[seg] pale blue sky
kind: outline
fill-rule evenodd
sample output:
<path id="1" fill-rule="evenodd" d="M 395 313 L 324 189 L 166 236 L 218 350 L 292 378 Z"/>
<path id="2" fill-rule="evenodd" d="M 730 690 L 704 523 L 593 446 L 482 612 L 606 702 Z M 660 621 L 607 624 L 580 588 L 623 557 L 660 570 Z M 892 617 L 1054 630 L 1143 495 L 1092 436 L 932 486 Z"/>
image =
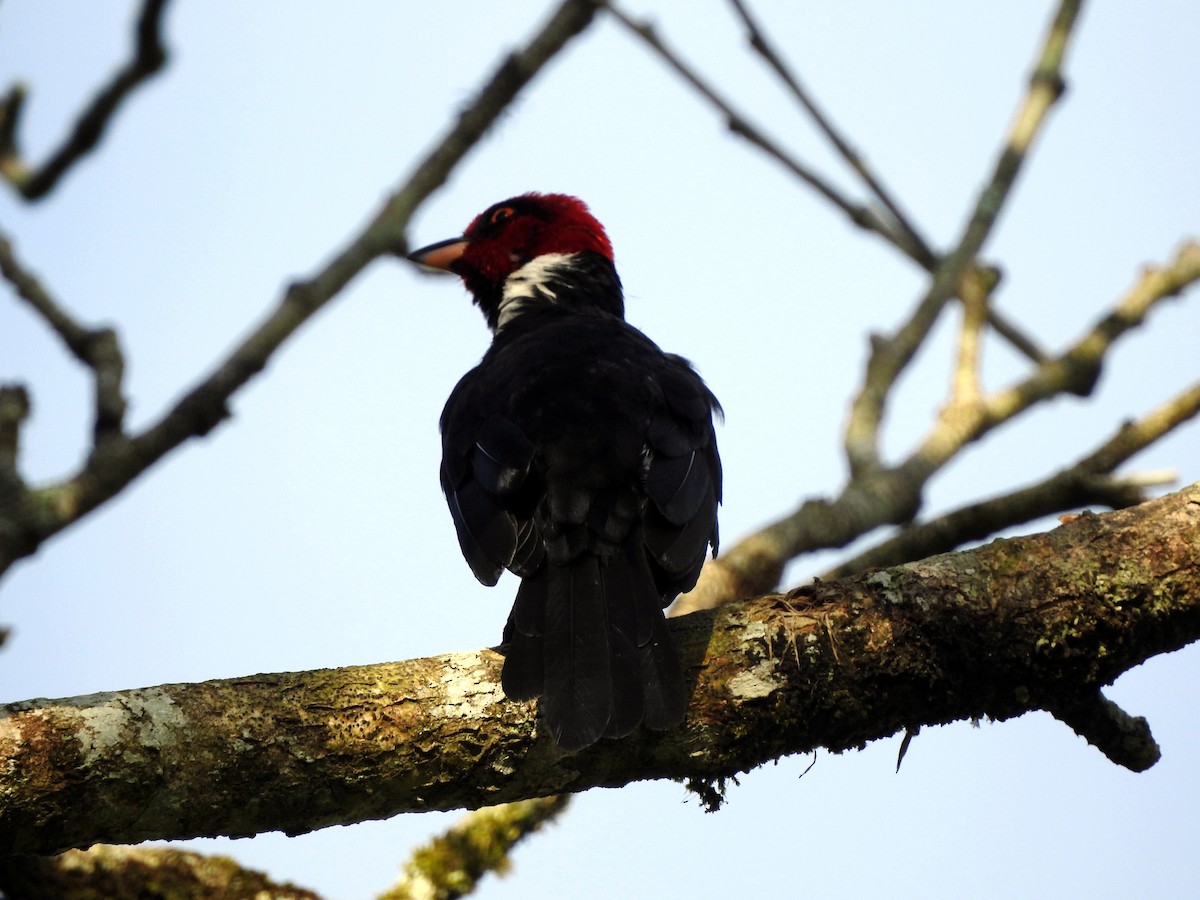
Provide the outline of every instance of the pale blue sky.
<path id="1" fill-rule="evenodd" d="M 302 332 L 233 404 L 235 419 L 167 459 L 118 500 L 17 567 L 3 586 L 0 620 L 15 631 L 0 655 L 2 701 L 414 657 L 496 643 L 515 583 L 483 589 L 462 561 L 437 483 L 437 417 L 450 388 L 486 349 L 486 327 L 454 281 L 422 278 L 400 262 L 379 262 Z M 86 321 L 116 323 L 128 354 L 133 423 L 151 421 L 275 302 L 286 282 L 312 272 L 359 228 L 509 47 L 541 21 L 548 3 L 179 2 L 168 15 L 171 67 L 131 102 L 102 146 L 45 203 L 29 208 L 0 192 L 0 226 L 59 299 Z M 608 227 L 627 289 L 629 318 L 664 347 L 692 358 L 727 408 L 720 437 L 728 484 L 721 530 L 727 542 L 841 482 L 840 429 L 870 331 L 892 327 L 921 293 L 921 274 L 722 128 L 720 120 L 615 24 L 603 20 L 551 67 L 415 221 L 414 244 L 452 236 L 489 203 L 531 188 L 579 194 Z M 894 775 L 898 738 L 844 756 L 787 759 L 742 777 L 720 814 L 706 816 L 679 784 L 659 782 L 584 794 L 560 822 L 519 849 L 511 876 L 485 884 L 479 897 L 807 896 L 908 898 L 1193 896 L 1200 869 L 1194 846 L 1200 797 L 1200 730 L 1195 721 L 1200 655 L 1194 648 L 1139 668 L 1117 683 L 1111 696 L 1152 725 L 1165 756 L 1144 776 L 1118 769 L 1049 716 L 923 731 Z M 1090 5 L 1067 63 L 1069 88 L 986 251 L 1007 273 L 998 302 L 1051 349 L 1073 338 L 1131 284 L 1143 263 L 1167 260 L 1183 236 L 1199 232 L 1200 5 L 1166 1 Z M 755 6 L 799 72 L 939 247 L 956 237 L 1016 105 L 1052 4 L 758 2 Z M 1094 402 L 1059 401 L 985 441 L 931 486 L 931 510 L 1026 483 L 1072 460 L 1199 374 L 1200 297 L 1168 305 L 1113 355 Z M 28 154 L 39 159 L 126 49 L 131 3 L 0 3 L 0 88 L 20 77 L 31 84 L 24 134 Z M 385 889 L 411 847 L 459 817 L 435 813 L 287 838 L 191 842 L 344 900 Z M 25 433 L 24 472 L 41 481 L 78 464 L 88 426 L 88 383 L 45 328 L 6 295 L 0 299 L 0 379 L 27 382 L 36 412 Z M 825 167 L 836 165 L 744 45 L 726 3 L 643 2 L 668 37 L 795 152 Z M 950 328 L 904 383 L 886 446 L 900 454 L 924 431 L 943 391 Z M 1200 480 L 1200 430 L 1193 425 L 1133 462 L 1134 469 L 1177 468 L 1183 483 Z M 992 386 L 1019 376 L 1021 360 L 993 343 L 986 364 Z M 819 570 L 832 555 L 796 564 L 793 578 Z"/>

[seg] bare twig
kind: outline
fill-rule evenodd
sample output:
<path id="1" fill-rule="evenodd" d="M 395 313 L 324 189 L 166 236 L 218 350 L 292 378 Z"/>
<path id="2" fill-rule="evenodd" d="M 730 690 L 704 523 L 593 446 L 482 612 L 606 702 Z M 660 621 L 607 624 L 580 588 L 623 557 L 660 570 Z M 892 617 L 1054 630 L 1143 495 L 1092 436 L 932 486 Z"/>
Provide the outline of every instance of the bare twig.
<path id="1" fill-rule="evenodd" d="M 800 160 L 754 125 L 677 54 L 668 47 L 650 23 L 635 21 L 612 2 L 606 2 L 606 7 L 616 20 L 655 52 L 690 85 L 722 113 L 730 131 L 763 150 L 843 212 L 856 225 L 881 236 L 903 250 L 905 243 L 889 222 L 885 220 L 871 207 L 853 202 L 814 169 Z"/>
<path id="2" fill-rule="evenodd" d="M 161 37 L 161 24 L 168 0 L 144 0 L 136 28 L 135 52 L 133 58 L 114 75 L 112 80 L 92 101 L 76 122 L 70 134 L 59 149 L 37 170 L 31 170 L 21 157 L 17 142 L 17 132 L 26 92 L 20 85 L 13 88 L 0 106 L 0 172 L 26 200 L 37 200 L 49 193 L 72 166 L 96 147 L 120 106 L 136 88 L 163 68 L 168 58 Z"/>
<path id="3" fill-rule="evenodd" d="M 1137 326 L 1160 303 L 1200 281 L 1200 242 L 1188 241 L 1165 268 L 1147 267 L 1136 285 L 1076 343 L 1013 386 L 969 403 L 948 403 L 922 443 L 900 464 L 854 474 L 837 498 L 809 500 L 791 514 L 750 535 L 704 567 L 698 586 L 675 603 L 676 614 L 710 607 L 774 589 L 786 563 L 798 555 L 818 549 L 842 547 L 879 525 L 907 523 L 917 514 L 924 485 L 967 445 L 1036 405 L 1063 394 L 1087 394 L 1096 379 L 1111 344 Z M 1143 434 L 1153 440 L 1149 427 Z"/>
<path id="4" fill-rule="evenodd" d="M 952 404 L 966 404 L 977 402 L 981 391 L 980 374 L 982 363 L 982 346 L 990 294 L 994 284 L 986 272 L 976 267 L 971 267 L 964 274 L 958 290 L 963 309 L 963 315 L 958 344 L 958 356 L 952 384 Z"/>
<path id="5" fill-rule="evenodd" d="M 901 249 L 925 269 L 931 270 L 937 266 L 938 259 L 897 201 L 875 173 L 863 155 L 853 147 L 818 106 L 815 100 L 803 86 L 779 53 L 773 48 L 742 0 L 731 0 L 732 5 L 747 29 L 749 44 L 772 68 L 849 166 L 860 178 L 879 202 L 888 212 L 896 227 L 890 230 L 892 236 L 900 239 Z"/>
<path id="6" fill-rule="evenodd" d="M 1143 323 L 1150 312 L 1163 301 L 1179 296 L 1185 289 L 1200 281 L 1200 240 L 1190 239 L 1181 245 L 1174 258 L 1165 267 L 1147 266 L 1135 285 L 1120 299 L 1113 311 L 1098 322 L 1079 340 L 1065 352 L 1034 370 L 1030 376 L 984 400 L 981 409 L 985 424 L 1005 420 L 1034 404 L 1057 394 L 1068 393 L 1083 397 L 1090 394 L 1098 380 L 1108 351 L 1116 340 Z"/>
<path id="7" fill-rule="evenodd" d="M 993 304 L 989 303 L 987 309 L 987 319 L 990 326 L 1002 337 L 1010 343 L 1013 347 L 1030 361 L 1037 365 L 1042 364 L 1048 358 L 1046 352 L 1032 339 L 1025 334 L 1015 325 L 1008 320 Z"/>
<path id="8" fill-rule="evenodd" d="M 927 271 L 934 272 L 943 260 L 929 246 L 895 199 L 870 168 L 865 160 L 834 127 L 766 39 L 741 0 L 731 0 L 748 29 L 751 46 L 767 60 L 839 153 L 864 182 L 886 214 L 882 216 L 871 206 L 855 203 L 824 178 L 754 126 L 663 41 L 650 24 L 636 22 L 610 2 L 606 5 L 619 22 L 640 38 L 705 99 L 723 115 L 730 130 L 764 151 L 837 207 L 855 224 L 882 237 Z M 998 311 L 989 305 L 986 318 L 1001 336 L 1032 361 L 1040 362 L 1042 358 L 1035 342 L 1027 337 Z"/>
<path id="9" fill-rule="evenodd" d="M 17 461 L 19 456 L 20 428 L 30 411 L 29 397 L 25 388 L 19 385 L 3 384 L 0 388 L 0 507 L 5 502 L 5 485 L 17 478 Z"/>
<path id="10" fill-rule="evenodd" d="M 895 565 L 955 549 L 965 543 L 982 539 L 1003 529 L 1031 522 L 1042 517 L 1093 504 L 1117 508 L 1145 502 L 1148 483 L 1144 475 L 1112 476 L 1116 468 L 1143 449 L 1200 413 L 1200 386 L 1199 382 L 1137 421 L 1125 423 L 1108 441 L 1073 465 L 1024 488 L 954 510 L 929 521 L 905 527 L 899 534 L 821 574 L 821 580 L 835 580 L 875 567 Z M 1154 483 L 1162 484 L 1162 475 L 1155 475 Z"/>
<path id="11" fill-rule="evenodd" d="M 292 283 L 276 308 L 208 375 L 158 421 L 136 436 L 111 440 L 93 454 L 83 469 L 65 481 L 33 492 L 30 498 L 37 512 L 7 530 L 0 529 L 0 573 L 15 560 L 33 552 L 42 541 L 75 522 L 120 491 L 170 451 L 191 438 L 205 435 L 227 417 L 229 399 L 267 364 L 268 359 L 298 328 L 334 297 L 371 262 L 385 255 L 404 251 L 407 224 L 414 211 L 440 185 L 541 68 L 592 21 L 596 7 L 592 0 L 564 0 L 528 45 L 506 58 L 450 129 L 364 229 L 322 269 L 308 280 Z"/>
<path id="12" fill-rule="evenodd" d="M 36 277 L 18 261 L 11 243 L 0 234 L 0 272 L 16 291 L 53 330 L 76 359 L 91 370 L 93 378 L 94 406 L 93 442 L 95 447 L 121 435 L 127 403 L 123 392 L 124 358 L 115 332 L 109 328 L 87 328 L 81 325 L 54 300 Z"/>
<path id="13" fill-rule="evenodd" d="M 1063 0 L 1047 33 L 1027 91 L 992 174 L 981 193 L 969 221 L 955 249 L 945 257 L 934 274 L 933 283 L 903 326 L 892 337 L 874 339 L 863 386 L 854 400 L 845 437 L 845 450 L 852 474 L 872 471 L 880 466 L 879 431 L 885 405 L 900 374 L 906 369 L 948 301 L 957 294 L 964 273 L 975 261 L 1009 195 L 1022 165 L 1052 106 L 1063 91 L 1062 66 L 1067 43 L 1076 22 L 1082 0 Z"/>
<path id="14" fill-rule="evenodd" d="M 1097 690 L 1073 700 L 1052 706 L 1049 712 L 1102 752 L 1109 760 L 1134 772 L 1144 772 L 1161 759 L 1161 751 L 1154 739 L 1145 718 L 1131 716 Z"/>

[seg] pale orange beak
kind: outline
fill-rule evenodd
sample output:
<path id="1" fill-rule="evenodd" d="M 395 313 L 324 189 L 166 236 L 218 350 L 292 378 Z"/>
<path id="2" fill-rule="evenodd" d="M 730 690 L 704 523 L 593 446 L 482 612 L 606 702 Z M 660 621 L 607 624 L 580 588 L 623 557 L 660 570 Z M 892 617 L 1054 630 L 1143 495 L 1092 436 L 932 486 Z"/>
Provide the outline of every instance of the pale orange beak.
<path id="1" fill-rule="evenodd" d="M 410 253 L 407 258 L 412 261 L 426 267 L 442 271 L 454 272 L 453 265 L 463 254 L 469 243 L 465 238 L 457 237 L 435 243 Z"/>

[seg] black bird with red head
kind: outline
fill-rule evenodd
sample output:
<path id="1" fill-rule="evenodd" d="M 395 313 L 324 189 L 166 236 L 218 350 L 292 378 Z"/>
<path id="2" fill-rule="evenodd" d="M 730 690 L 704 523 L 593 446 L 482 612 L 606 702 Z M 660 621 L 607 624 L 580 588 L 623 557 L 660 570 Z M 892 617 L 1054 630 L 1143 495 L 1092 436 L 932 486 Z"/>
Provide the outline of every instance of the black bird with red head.
<path id="1" fill-rule="evenodd" d="M 464 555 L 479 581 L 493 586 L 505 568 L 522 578 L 504 633 L 503 688 L 511 700 L 542 698 L 542 714 L 557 744 L 565 750 L 583 749 L 603 737 L 624 737 L 642 723 L 657 730 L 676 727 L 687 708 L 682 670 L 661 609 L 694 585 L 709 549 L 717 551 L 722 475 L 712 420 L 721 407 L 686 359 L 665 352 L 625 321 L 623 295 L 608 236 L 583 203 L 570 195 L 528 193 L 494 205 L 473 220 L 462 236 L 418 250 L 409 259 L 459 274 L 495 335 L 479 366 L 460 379 L 443 410 L 441 481 Z"/>

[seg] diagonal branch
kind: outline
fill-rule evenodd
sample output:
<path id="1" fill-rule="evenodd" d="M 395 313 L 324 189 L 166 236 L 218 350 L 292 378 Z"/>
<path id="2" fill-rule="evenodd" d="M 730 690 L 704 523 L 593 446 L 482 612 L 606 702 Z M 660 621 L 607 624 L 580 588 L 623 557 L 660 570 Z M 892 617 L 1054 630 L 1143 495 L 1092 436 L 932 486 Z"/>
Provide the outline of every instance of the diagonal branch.
<path id="1" fill-rule="evenodd" d="M 569 795 L 559 794 L 481 808 L 474 811 L 446 832 L 416 850 L 397 884 L 376 900 L 454 900 L 472 893 L 483 876 L 490 872 L 504 873 L 508 864 L 508 854 L 516 844 L 562 813 L 569 803 Z"/>
<path id="2" fill-rule="evenodd" d="M 824 746 L 836 752 L 916 727 L 985 717 L 1004 719 L 1035 709 L 1056 709 L 1097 743 L 1106 744 L 1107 724 L 1092 730 L 1080 704 L 1129 668 L 1200 638 L 1200 484 L 1184 491 L 1114 514 L 1081 516 L 1049 533 L 1016 539 L 677 619 L 670 623 L 694 686 L 686 724 L 669 732 L 642 732 L 565 756 L 538 727 L 534 707 L 505 700 L 499 684 L 501 657 L 489 650 L 397 663 L 244 678 L 7 705 L 0 720 L 0 853 L 48 853 L 96 842 L 253 833 L 283 828 L 292 833 L 413 811 L 472 807 L 652 778 L 718 781 L 780 757 Z M 1134 769 L 1147 761 L 1124 757 Z"/>
<path id="3" fill-rule="evenodd" d="M 71 167 L 96 147 L 122 104 L 135 89 L 162 69 L 168 60 L 161 38 L 162 19 L 168 0 L 144 0 L 135 31 L 135 52 L 133 58 L 114 75 L 112 80 L 92 101 L 76 122 L 70 134 L 59 149 L 37 170 L 31 170 L 22 158 L 17 143 L 17 132 L 25 98 L 25 89 L 17 84 L 0 104 L 0 173 L 28 201 L 38 200 L 48 194 Z"/>
<path id="4" fill-rule="evenodd" d="M 781 164 L 844 213 L 855 225 L 878 234 L 893 244 L 904 250 L 904 242 L 889 224 L 869 207 L 852 201 L 814 169 L 803 162 L 753 124 L 677 54 L 668 47 L 650 23 L 635 21 L 612 2 L 606 2 L 606 7 L 616 20 L 660 56 L 664 62 L 722 113 L 730 131 L 758 147 Z"/>
<path id="5" fill-rule="evenodd" d="M 847 164 L 860 178 L 878 201 L 888 212 L 896 226 L 890 233 L 901 240 L 901 249 L 925 269 L 933 270 L 939 261 L 936 255 L 861 153 L 855 149 L 820 108 L 778 52 L 773 48 L 742 0 L 731 0 L 732 5 L 746 28 L 750 45 L 776 73 Z"/>
<path id="6" fill-rule="evenodd" d="M 982 540 L 999 531 L 1071 509 L 1098 503 L 1115 509 L 1146 502 L 1145 482 L 1137 477 L 1111 477 L 1116 468 L 1137 453 L 1200 413 L 1200 386 L 1199 382 L 1137 421 L 1125 423 L 1108 441 L 1073 465 L 1025 488 L 960 508 L 923 523 L 905 527 L 899 534 L 821 574 L 821 580 L 836 580 L 871 568 L 895 565 L 952 550 L 968 542 Z"/>
<path id="7" fill-rule="evenodd" d="M 450 129 L 362 231 L 322 269 L 308 280 L 292 283 L 275 309 L 211 372 L 158 421 L 136 436 L 109 441 L 90 457 L 83 469 L 63 482 L 30 493 L 29 501 L 35 512 L 6 529 L 0 527 L 0 574 L 15 560 L 33 553 L 42 541 L 74 523 L 119 492 L 162 457 L 193 437 L 203 436 L 228 417 L 228 404 L 233 395 L 264 368 L 273 353 L 376 258 L 404 250 L 406 226 L 417 207 L 438 188 L 526 85 L 575 36 L 591 24 L 596 8 L 593 0 L 564 0 L 525 47 L 508 55 Z"/>
<path id="8" fill-rule="evenodd" d="M 885 406 L 897 381 L 926 338 L 947 302 L 959 293 L 962 280 L 989 236 L 1035 139 L 1064 88 L 1062 72 L 1065 51 L 1083 0 L 1063 0 L 1046 36 L 1026 94 L 1011 127 L 1002 152 L 955 249 L 946 256 L 935 271 L 932 284 L 907 321 L 889 339 L 877 338 L 873 343 L 863 386 L 853 402 L 845 437 L 845 449 L 852 473 L 870 471 L 880 466 L 879 434 Z"/>
<path id="9" fill-rule="evenodd" d="M 1200 281 L 1200 241 L 1187 241 L 1167 266 L 1146 268 L 1138 281 L 1114 307 L 1076 343 L 1061 354 L 1050 359 L 1017 384 L 971 403 L 949 403 L 917 449 L 898 465 L 854 474 L 837 498 L 808 500 L 796 510 L 744 539 L 704 567 L 698 586 L 675 603 L 679 613 L 703 609 L 774 589 L 786 563 L 800 554 L 819 549 L 842 547 L 878 526 L 911 521 L 918 511 L 925 484 L 968 445 L 1039 404 L 1064 394 L 1085 394 L 1095 382 L 1106 355 L 1114 342 L 1140 324 L 1156 306 Z"/>
<path id="10" fill-rule="evenodd" d="M 81 325 L 54 300 L 36 277 L 18 261 L 10 241 L 0 234 L 0 273 L 13 287 L 17 294 L 46 322 L 76 359 L 91 370 L 93 382 L 94 406 L 93 445 L 121 435 L 127 405 L 123 390 L 124 359 L 115 330 L 108 328 L 87 328 Z"/>

